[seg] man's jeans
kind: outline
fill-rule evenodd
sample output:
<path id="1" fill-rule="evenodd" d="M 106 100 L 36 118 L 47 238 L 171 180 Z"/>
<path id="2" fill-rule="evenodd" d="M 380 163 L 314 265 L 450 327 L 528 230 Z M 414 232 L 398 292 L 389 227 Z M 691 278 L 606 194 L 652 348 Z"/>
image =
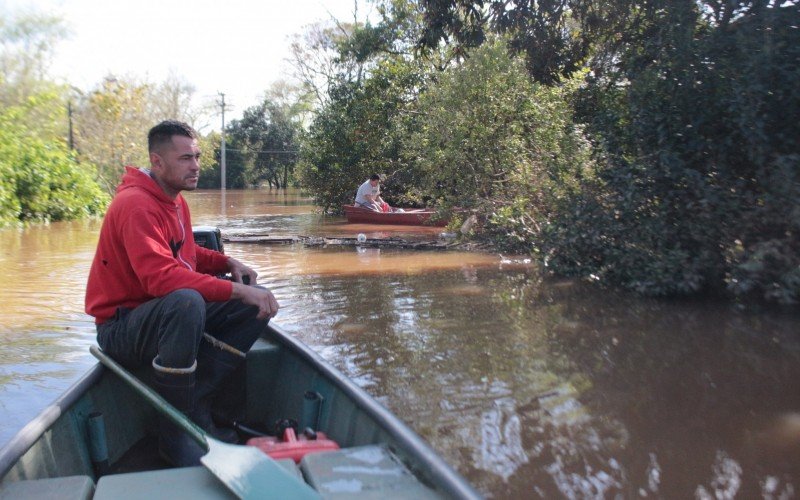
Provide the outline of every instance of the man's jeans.
<path id="1" fill-rule="evenodd" d="M 231 300 L 224 302 L 206 302 L 196 290 L 180 289 L 160 298 L 154 299 L 142 304 L 131 310 L 123 308 L 117 310 L 115 317 L 98 326 L 98 343 L 105 352 L 125 366 L 132 367 L 151 364 L 154 358 L 158 355 L 160 365 L 169 368 L 188 368 L 193 366 L 200 350 L 217 349 L 211 343 L 203 340 L 205 333 L 243 353 L 247 352 L 266 327 L 268 319 L 260 320 L 255 317 L 258 312 L 257 306 L 247 305 L 238 300 Z"/>

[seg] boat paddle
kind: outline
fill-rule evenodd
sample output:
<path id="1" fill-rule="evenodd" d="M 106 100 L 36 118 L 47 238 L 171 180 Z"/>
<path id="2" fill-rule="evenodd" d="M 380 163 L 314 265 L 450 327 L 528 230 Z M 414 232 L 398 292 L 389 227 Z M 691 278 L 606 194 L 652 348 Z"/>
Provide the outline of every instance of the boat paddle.
<path id="1" fill-rule="evenodd" d="M 117 375 L 143 397 L 162 414 L 169 418 L 201 446 L 209 452 L 200 459 L 204 466 L 211 472 L 236 495 L 243 499 L 320 499 L 320 495 L 306 483 L 294 476 L 271 458 L 255 447 L 234 445 L 214 439 L 172 406 L 152 389 L 136 378 L 96 346 L 91 346 L 90 351 L 102 364 Z"/>

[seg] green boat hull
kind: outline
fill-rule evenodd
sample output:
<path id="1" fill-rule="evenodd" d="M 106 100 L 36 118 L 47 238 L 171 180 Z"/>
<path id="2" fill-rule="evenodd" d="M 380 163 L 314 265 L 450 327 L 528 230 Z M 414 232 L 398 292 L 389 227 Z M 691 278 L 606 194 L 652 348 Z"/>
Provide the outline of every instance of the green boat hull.
<path id="1" fill-rule="evenodd" d="M 479 494 L 419 437 L 395 416 L 309 348 L 274 325 L 248 354 L 246 365 L 232 382 L 232 387 L 245 389 L 227 391 L 230 402 L 242 405 L 245 422 L 274 422 L 281 419 L 296 419 L 300 428 L 311 427 L 337 442 L 343 450 L 308 455 L 298 470 L 284 462 L 327 498 L 480 498 Z M 98 364 L 60 398 L 26 426 L 0 452 L 0 498 L 41 497 L 41 488 L 50 488 L 65 495 L 52 498 L 115 498 L 124 490 L 129 498 L 152 498 L 155 486 L 168 497 L 176 492 L 199 494 L 204 498 L 225 498 L 223 488 L 204 470 L 164 469 L 137 457 L 137 450 L 153 440 L 158 418 L 155 409 L 118 377 Z M 351 463 L 354 455 L 379 452 L 384 463 L 396 463 L 403 471 L 381 474 L 365 472 Z M 84 488 L 66 487 L 67 481 L 98 486 L 84 495 Z M 332 484 L 345 485 L 362 484 L 361 490 L 325 488 Z M 355 471 L 356 476 L 338 477 L 330 475 L 339 470 Z M 102 415 L 100 428 L 96 424 L 98 415 Z M 144 370 L 140 375 L 146 382 Z"/>

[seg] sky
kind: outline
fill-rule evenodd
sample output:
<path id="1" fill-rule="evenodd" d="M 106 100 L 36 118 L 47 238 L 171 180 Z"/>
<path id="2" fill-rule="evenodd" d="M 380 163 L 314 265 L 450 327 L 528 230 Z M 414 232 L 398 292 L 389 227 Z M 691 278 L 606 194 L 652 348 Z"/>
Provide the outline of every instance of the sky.
<path id="1" fill-rule="evenodd" d="M 194 86 L 196 100 L 219 101 L 219 93 L 226 93 L 226 119 L 239 117 L 243 110 L 258 103 L 271 82 L 291 79 L 291 67 L 288 62 L 290 37 L 303 31 L 304 26 L 333 17 L 340 20 L 353 20 L 354 0 L 105 0 L 0 0 L 0 13 L 29 10 L 59 15 L 72 34 L 56 48 L 50 76 L 63 79 L 82 90 L 92 89 L 108 74 L 138 77 L 153 82 L 162 82 L 172 73 Z M 359 4 L 359 19 L 371 9 L 362 0 Z"/>

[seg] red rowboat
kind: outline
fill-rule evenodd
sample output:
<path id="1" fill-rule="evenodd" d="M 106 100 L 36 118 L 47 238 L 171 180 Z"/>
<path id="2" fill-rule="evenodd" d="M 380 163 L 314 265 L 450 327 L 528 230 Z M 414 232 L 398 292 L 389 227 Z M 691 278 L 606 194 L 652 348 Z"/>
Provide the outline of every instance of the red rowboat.
<path id="1" fill-rule="evenodd" d="M 445 226 L 448 222 L 445 218 L 441 218 L 434 221 L 429 220 L 436 214 L 436 211 L 427 209 L 405 209 L 401 212 L 379 212 L 351 205 L 342 205 L 348 222 L 353 223 L 383 224 L 394 225 L 429 225 L 441 227 Z"/>

